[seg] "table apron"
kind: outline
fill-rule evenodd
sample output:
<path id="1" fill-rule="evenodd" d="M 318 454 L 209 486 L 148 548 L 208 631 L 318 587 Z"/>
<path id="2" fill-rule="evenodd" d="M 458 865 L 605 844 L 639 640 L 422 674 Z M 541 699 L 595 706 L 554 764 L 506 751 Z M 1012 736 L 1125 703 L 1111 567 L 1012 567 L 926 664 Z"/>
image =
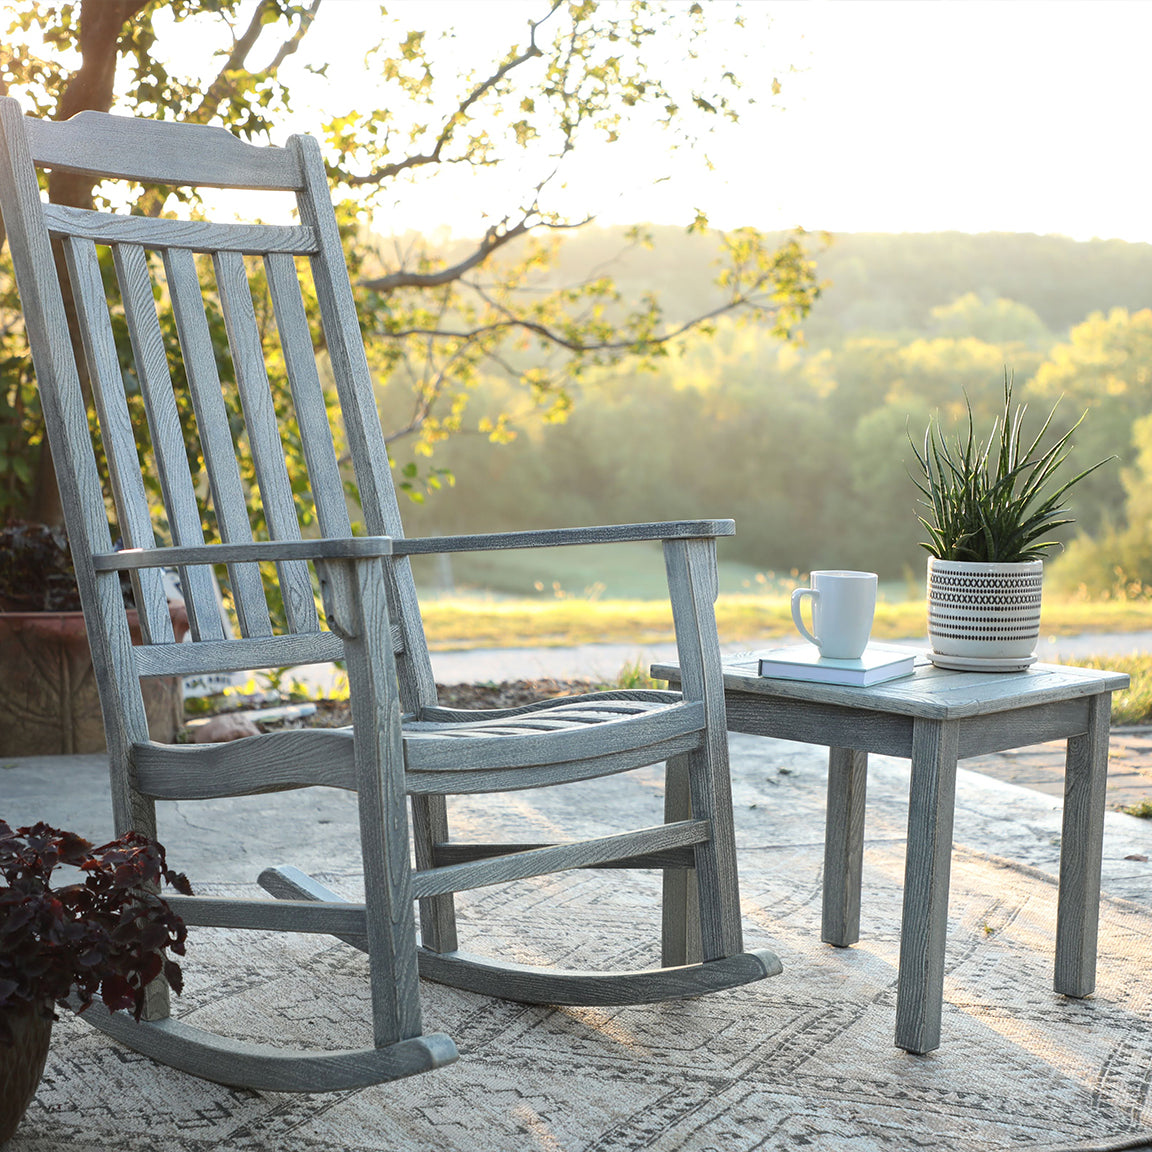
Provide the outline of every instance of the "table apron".
<path id="1" fill-rule="evenodd" d="M 726 694 L 727 726 L 730 731 L 833 747 L 844 747 L 875 754 L 911 758 L 914 717 L 866 709 L 728 690 Z M 960 759 L 1079 735 L 1087 731 L 1090 696 L 1075 699 L 1040 703 L 1021 708 L 953 720 L 920 719 L 920 724 L 955 724 L 958 731 L 958 755 Z"/>
<path id="2" fill-rule="evenodd" d="M 831 704 L 749 693 L 735 693 L 730 690 L 725 693 L 728 729 L 732 731 L 826 746 L 851 748 L 867 752 L 909 758 L 911 754 L 913 717 Z"/>
<path id="3" fill-rule="evenodd" d="M 959 759 L 1073 737 L 1088 732 L 1090 696 L 1076 699 L 1050 702 L 986 715 L 959 721 Z"/>

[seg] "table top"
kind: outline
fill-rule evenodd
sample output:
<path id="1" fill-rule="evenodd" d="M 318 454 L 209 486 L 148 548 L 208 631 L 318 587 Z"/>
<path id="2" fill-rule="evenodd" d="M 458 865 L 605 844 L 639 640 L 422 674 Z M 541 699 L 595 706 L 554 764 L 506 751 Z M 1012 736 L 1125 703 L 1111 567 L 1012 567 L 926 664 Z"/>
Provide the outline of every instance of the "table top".
<path id="1" fill-rule="evenodd" d="M 1037 663 L 1019 672 L 977 672 L 944 670 L 932 665 L 924 653 L 918 656 L 913 674 L 866 688 L 763 677 L 758 674 L 758 652 L 752 651 L 725 656 L 722 661 L 726 692 L 808 701 L 931 719 L 961 719 L 1120 690 L 1129 686 L 1127 674 L 1063 665 Z M 674 663 L 652 664 L 651 675 L 658 679 L 679 683 L 679 665 Z"/>

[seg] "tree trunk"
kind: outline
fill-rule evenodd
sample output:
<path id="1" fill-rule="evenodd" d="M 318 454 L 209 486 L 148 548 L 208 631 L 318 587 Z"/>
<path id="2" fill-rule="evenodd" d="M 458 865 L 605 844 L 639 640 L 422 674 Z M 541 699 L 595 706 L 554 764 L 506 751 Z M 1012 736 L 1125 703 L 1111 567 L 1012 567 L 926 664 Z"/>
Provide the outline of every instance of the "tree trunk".
<path id="1" fill-rule="evenodd" d="M 144 8 L 149 0 L 82 0 L 80 19 L 81 65 L 61 94 L 55 119 L 64 121 L 84 110 L 108 111 L 112 105 L 120 39 L 125 25 Z M 49 445 L 44 439 L 38 465 L 37 486 L 31 511 L 34 520 L 57 527 L 63 526 L 63 512 Z M 92 209 L 95 181 L 82 174 L 51 170 L 48 179 L 49 201 L 55 204 Z M 85 398 L 90 400 L 91 390 L 75 310 L 75 304 L 62 251 L 54 244 L 55 261 L 71 338 L 73 353 Z"/>

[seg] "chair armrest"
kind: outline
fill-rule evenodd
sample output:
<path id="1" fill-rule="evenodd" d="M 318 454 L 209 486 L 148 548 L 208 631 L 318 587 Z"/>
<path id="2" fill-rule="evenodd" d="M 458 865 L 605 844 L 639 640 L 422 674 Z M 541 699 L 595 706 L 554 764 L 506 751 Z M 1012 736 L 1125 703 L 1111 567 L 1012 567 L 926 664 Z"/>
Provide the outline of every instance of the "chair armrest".
<path id="1" fill-rule="evenodd" d="M 393 540 L 393 554 L 398 555 L 450 553 L 473 551 L 629 542 L 638 541 L 708 538 L 735 535 L 735 528 L 733 520 L 692 520 L 684 521 L 498 533 L 489 534 L 397 539 Z"/>
<path id="2" fill-rule="evenodd" d="M 345 559 L 386 556 L 393 552 L 392 538 L 375 536 L 291 541 L 267 541 L 146 549 L 128 549 L 112 553 L 102 553 L 92 556 L 95 571 L 117 571 L 164 567 L 266 561 Z"/>

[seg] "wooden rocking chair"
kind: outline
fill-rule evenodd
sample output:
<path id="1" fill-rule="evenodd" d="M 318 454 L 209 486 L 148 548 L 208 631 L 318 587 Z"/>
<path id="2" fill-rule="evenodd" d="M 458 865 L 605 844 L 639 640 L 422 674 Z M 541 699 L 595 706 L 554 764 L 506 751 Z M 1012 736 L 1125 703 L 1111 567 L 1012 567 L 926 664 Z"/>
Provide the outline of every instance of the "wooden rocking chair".
<path id="1" fill-rule="evenodd" d="M 226 797 L 325 784 L 358 792 L 365 903 L 345 903 L 293 868 L 271 869 L 260 878 L 275 900 L 173 899 L 188 924 L 334 934 L 369 953 L 375 1047 L 334 1052 L 279 1049 L 225 1038 L 170 1018 L 166 986 L 152 988 L 145 1024 L 93 1010 L 85 1017 L 131 1047 L 207 1079 L 260 1089 L 326 1091 L 394 1079 L 452 1062 L 457 1053 L 449 1036 L 422 1033 L 417 976 L 509 999 L 558 1004 L 642 1003 L 730 988 L 780 971 L 774 954 L 742 951 L 722 684 L 714 619 L 715 537 L 732 533 L 731 521 L 702 521 L 405 540 L 320 149 L 310 136 L 294 136 L 284 148 L 251 146 L 222 129 L 85 112 L 62 124 L 25 118 L 14 99 L 0 99 L 0 196 L 88 628 L 106 730 L 116 828 L 155 834 L 155 801 Z M 625 541 L 663 540 L 684 693 L 621 690 L 475 714 L 439 706 L 410 567 L 411 554 Z M 573 868 L 606 867 L 665 869 L 663 968 L 623 973 L 563 972 L 480 959 L 458 950 L 452 893 Z M 353 726 L 263 734 L 226 744 L 167 746 L 149 742 L 139 679 L 335 661 L 347 661 Z M 666 824 L 568 845 L 461 844 L 449 842 L 445 796 L 547 786 L 625 771 L 667 760 Z M 41 203 L 36 166 L 159 185 L 281 190 L 294 193 L 299 225 L 223 224 L 88 211 Z M 302 297 L 299 260 L 310 264 L 343 429 L 369 536 L 353 537 L 330 421 Z M 272 303 L 291 403 L 271 386 L 245 260 L 258 255 Z M 210 255 L 240 400 L 230 412 L 213 350 L 196 257 Z M 52 246 L 62 248 L 108 477 L 102 482 Z M 174 644 L 161 569 L 180 571 L 193 642 Z M 300 437 L 311 493 L 292 492 L 281 437 Z M 274 635 L 260 567 L 274 561 L 288 627 Z M 147 418 L 134 428 L 121 364 L 133 365 Z M 213 570 L 226 580 L 240 638 L 222 627 Z M 144 643 L 132 644 L 121 587 L 123 573 L 130 577 Z M 111 249 L 120 303 L 108 303 L 98 254 Z M 303 540 L 297 504 L 307 499 L 319 536 Z M 171 364 L 161 328 L 171 317 L 181 355 Z M 143 477 L 150 469 L 162 494 L 162 509 L 151 506 Z M 112 316 L 122 310 L 130 349 L 117 348 Z M 262 508 L 268 538 L 253 539 L 251 509 Z M 316 572 L 327 628 L 317 616 L 311 564 Z M 247 453 L 255 483 L 244 481 L 239 455 Z M 421 902 L 421 944 L 417 944 L 413 900 Z M 410 864 L 409 797 L 417 868 Z M 188 465 L 199 452 L 206 483 Z"/>

